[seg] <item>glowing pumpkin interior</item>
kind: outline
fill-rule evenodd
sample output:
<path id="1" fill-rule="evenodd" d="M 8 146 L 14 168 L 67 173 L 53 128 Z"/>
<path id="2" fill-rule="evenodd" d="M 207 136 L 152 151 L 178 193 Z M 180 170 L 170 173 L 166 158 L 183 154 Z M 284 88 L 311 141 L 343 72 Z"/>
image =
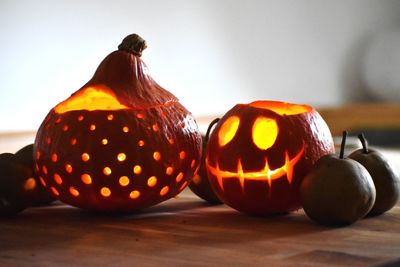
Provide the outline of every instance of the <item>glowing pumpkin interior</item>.
<path id="1" fill-rule="evenodd" d="M 111 90 L 104 86 L 97 87 L 88 87 L 72 96 L 59 104 L 54 108 L 55 112 L 61 114 L 69 111 L 80 110 L 86 110 L 90 111 L 99 110 L 116 110 L 127 109 L 128 107 L 120 103 L 117 99 L 114 94 Z"/>
<path id="2" fill-rule="evenodd" d="M 295 115 L 303 113 L 310 112 L 312 109 L 312 107 L 307 105 L 293 104 L 284 102 L 272 101 L 255 101 L 251 103 L 250 102 L 249 106 L 257 108 L 267 109 L 272 111 L 282 116 L 285 115 Z"/>

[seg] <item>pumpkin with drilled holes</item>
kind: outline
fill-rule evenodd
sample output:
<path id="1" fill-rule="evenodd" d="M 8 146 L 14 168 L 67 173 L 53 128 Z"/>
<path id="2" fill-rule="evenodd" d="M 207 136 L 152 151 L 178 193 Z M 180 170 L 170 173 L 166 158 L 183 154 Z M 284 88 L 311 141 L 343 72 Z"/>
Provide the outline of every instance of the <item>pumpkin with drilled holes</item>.
<path id="1" fill-rule="evenodd" d="M 126 37 L 116 51 L 112 52 L 101 62 L 92 79 L 70 97 L 53 108 L 42 123 L 36 137 L 34 151 L 37 169 L 42 183 L 52 194 L 65 203 L 85 209 L 107 212 L 132 212 L 158 203 L 175 196 L 184 189 L 197 170 L 200 160 L 202 142 L 198 127 L 192 115 L 179 102 L 175 96 L 158 85 L 149 74 L 147 67 L 140 58 L 142 51 L 146 46 L 145 40 L 134 34 Z"/>
<path id="2" fill-rule="evenodd" d="M 334 146 L 330 130 L 318 112 L 310 106 L 271 101 L 258 101 L 248 104 L 239 104 L 235 106 L 223 116 L 209 137 L 206 154 L 206 165 L 210 182 L 218 197 L 226 204 L 238 210 L 246 213 L 263 215 L 285 213 L 300 208 L 299 186 L 303 178 L 319 158 L 334 151 Z"/>

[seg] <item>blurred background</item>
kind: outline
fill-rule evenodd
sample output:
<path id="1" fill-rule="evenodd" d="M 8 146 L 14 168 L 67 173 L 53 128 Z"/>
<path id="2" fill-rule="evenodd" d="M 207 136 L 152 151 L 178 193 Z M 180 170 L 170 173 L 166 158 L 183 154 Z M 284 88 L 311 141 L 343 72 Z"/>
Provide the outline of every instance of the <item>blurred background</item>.
<path id="1" fill-rule="evenodd" d="M 237 103 L 244 103 L 259 99 L 267 99 L 310 104 L 323 110 L 352 103 L 388 103 L 397 108 L 400 101 L 400 0 L 359 0 L 337 1 L 305 0 L 291 1 L 179 0 L 114 1 L 40 0 L 0 0 L 0 132 L 28 131 L 36 130 L 50 109 L 78 89 L 91 78 L 98 65 L 105 56 L 116 49 L 122 38 L 131 33 L 137 33 L 147 40 L 148 48 L 142 56 L 154 78 L 159 84 L 176 95 L 187 108 L 198 118 L 222 114 Z M 399 109 L 391 109 L 393 117 L 400 117 Z"/>

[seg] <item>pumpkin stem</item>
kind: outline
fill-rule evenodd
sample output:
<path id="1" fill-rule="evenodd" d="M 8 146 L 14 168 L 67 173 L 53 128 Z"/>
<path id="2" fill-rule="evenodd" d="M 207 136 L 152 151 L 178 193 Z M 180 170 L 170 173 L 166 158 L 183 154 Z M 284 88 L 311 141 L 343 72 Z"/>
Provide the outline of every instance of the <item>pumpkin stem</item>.
<path id="1" fill-rule="evenodd" d="M 368 143 L 363 133 L 362 133 L 358 135 L 358 137 L 361 142 L 363 149 L 363 153 L 366 153 L 366 155 L 369 151 L 368 147 Z"/>
<path id="2" fill-rule="evenodd" d="M 219 122 L 220 118 L 217 118 L 213 120 L 209 125 L 207 129 L 206 135 L 205 138 L 205 142 L 207 143 L 209 139 L 209 136 L 211 132 L 211 130 L 215 124 Z"/>
<path id="3" fill-rule="evenodd" d="M 124 38 L 118 48 L 119 51 L 123 51 L 131 53 L 139 57 L 141 57 L 142 53 L 143 50 L 147 48 L 147 44 L 145 40 L 138 35 L 136 34 L 130 34 Z"/>
<path id="4" fill-rule="evenodd" d="M 345 158 L 344 157 L 344 153 L 346 141 L 347 136 L 348 132 L 347 131 L 343 131 L 342 138 L 341 147 L 339 157 L 341 159 Z"/>

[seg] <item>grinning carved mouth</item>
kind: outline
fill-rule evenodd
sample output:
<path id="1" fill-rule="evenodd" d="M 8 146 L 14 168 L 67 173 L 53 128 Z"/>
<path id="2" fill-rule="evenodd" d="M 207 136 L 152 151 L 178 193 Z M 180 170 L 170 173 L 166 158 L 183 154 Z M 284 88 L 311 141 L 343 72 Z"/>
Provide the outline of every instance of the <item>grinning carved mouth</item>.
<path id="1" fill-rule="evenodd" d="M 218 161 L 215 167 L 210 165 L 206 158 L 206 164 L 208 171 L 212 173 L 216 178 L 217 176 L 218 183 L 222 190 L 224 190 L 223 183 L 223 179 L 228 178 L 238 178 L 243 191 L 244 189 L 244 180 L 254 180 L 267 181 L 270 188 L 271 188 L 272 180 L 276 180 L 285 175 L 286 175 L 288 183 L 291 184 L 293 177 L 293 171 L 294 167 L 300 159 L 304 152 L 304 145 L 301 150 L 296 154 L 296 156 L 290 159 L 286 150 L 285 155 L 285 164 L 277 169 L 271 170 L 269 167 L 268 161 L 266 158 L 264 168 L 258 171 L 250 172 L 244 172 L 240 158 L 238 161 L 237 167 L 237 171 L 233 172 L 219 169 Z"/>

